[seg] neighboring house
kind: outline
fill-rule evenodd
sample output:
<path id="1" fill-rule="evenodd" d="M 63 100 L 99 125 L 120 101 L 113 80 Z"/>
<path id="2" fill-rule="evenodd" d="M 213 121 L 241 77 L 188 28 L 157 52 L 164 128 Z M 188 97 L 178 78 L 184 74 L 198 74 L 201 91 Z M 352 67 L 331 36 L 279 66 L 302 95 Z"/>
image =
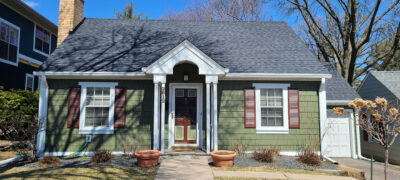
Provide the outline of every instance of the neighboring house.
<path id="1" fill-rule="evenodd" d="M 24 89 L 32 91 L 38 88 L 39 80 L 33 76 L 33 71 L 37 71 L 44 61 L 56 47 L 57 37 L 57 26 L 44 17 L 20 0 L 1 0 L 0 5 L 0 85 L 7 89 Z"/>
<path id="2" fill-rule="evenodd" d="M 364 79 L 358 90 L 358 92 L 362 98 L 371 100 L 375 100 L 376 97 L 382 97 L 386 98 L 390 102 L 398 103 L 396 102 L 400 100 L 400 71 L 370 71 Z M 370 158 L 372 156 L 376 159 L 380 160 L 384 160 L 384 150 L 374 139 L 364 132 L 364 137 L 361 142 L 362 146 L 362 154 L 366 157 Z M 391 163 L 400 164 L 400 140 L 398 136 L 394 143 L 389 152 L 389 162 Z"/>
<path id="3" fill-rule="evenodd" d="M 248 145 L 248 151 L 263 147 L 276 146 L 286 155 L 296 155 L 301 148 L 309 144 L 318 150 L 322 149 L 324 155 L 336 156 L 328 152 L 341 152 L 337 156 L 357 157 L 354 146 L 351 118 L 345 119 L 343 123 L 349 130 L 339 137 L 347 140 L 345 149 L 338 144 L 329 146 L 327 138 L 320 140 L 325 130 L 329 130 L 327 120 L 327 100 L 334 102 L 334 105 L 345 105 L 357 96 L 353 89 L 336 72 L 325 68 L 307 48 L 286 22 L 229 22 L 101 19 L 83 18 L 83 1 L 77 0 L 72 4 L 65 0 L 61 0 L 60 7 L 59 46 L 35 74 L 41 78 L 39 118 L 43 124 L 38 135 L 38 152 L 42 155 L 68 155 L 79 149 L 87 140 L 91 140 L 84 152 L 89 153 L 99 149 L 105 149 L 122 154 L 124 143 L 134 140 L 138 142 L 142 149 L 158 149 L 164 152 L 173 148 L 184 149 L 189 146 L 208 152 L 219 149 L 229 149 L 233 142 L 242 141 Z M 328 88 L 342 87 L 340 92 L 349 96 L 337 95 Z M 335 126 L 338 131 L 343 130 Z"/>

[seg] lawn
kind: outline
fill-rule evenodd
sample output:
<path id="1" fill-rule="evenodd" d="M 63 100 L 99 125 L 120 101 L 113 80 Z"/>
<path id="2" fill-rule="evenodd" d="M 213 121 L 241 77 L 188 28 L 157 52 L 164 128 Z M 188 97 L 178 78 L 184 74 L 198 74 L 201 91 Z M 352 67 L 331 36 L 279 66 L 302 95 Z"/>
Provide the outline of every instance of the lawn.
<path id="1" fill-rule="evenodd" d="M 275 179 L 261 178 L 250 178 L 234 177 L 216 177 L 213 179 L 218 180 L 277 180 L 279 179 Z"/>
<path id="2" fill-rule="evenodd" d="M 0 151 L 0 161 L 3 160 L 4 160 L 18 156 L 16 154 L 16 152 L 12 151 L 6 151 L 4 152 Z"/>
<path id="3" fill-rule="evenodd" d="M 44 179 L 42 178 L 51 179 L 65 179 L 69 180 L 80 179 L 154 179 L 157 173 L 158 168 L 143 168 L 133 167 L 129 168 L 117 167 L 92 167 L 90 168 L 54 168 L 44 169 L 22 168 L 14 168 L 10 169 L 0 168 L 0 179 Z"/>

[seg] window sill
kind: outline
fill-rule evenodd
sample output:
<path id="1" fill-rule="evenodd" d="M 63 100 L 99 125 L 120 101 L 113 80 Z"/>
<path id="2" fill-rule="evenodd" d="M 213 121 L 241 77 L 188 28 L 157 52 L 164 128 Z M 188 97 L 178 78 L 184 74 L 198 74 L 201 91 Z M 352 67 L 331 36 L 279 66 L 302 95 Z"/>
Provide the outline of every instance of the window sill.
<path id="1" fill-rule="evenodd" d="M 256 130 L 256 134 L 289 134 L 289 130 Z"/>
<path id="2" fill-rule="evenodd" d="M 44 56 L 48 57 L 50 54 L 50 53 L 47 54 L 34 48 L 33 51 Z"/>
<path id="3" fill-rule="evenodd" d="M 96 129 L 98 130 L 94 129 L 79 129 L 79 134 L 113 134 L 114 132 L 114 130 L 112 129 L 102 129 L 100 130 Z"/>
<path id="4" fill-rule="evenodd" d="M 0 62 L 14 66 L 18 67 L 18 55 L 17 58 L 17 62 L 11 62 L 11 61 L 0 58 Z"/>

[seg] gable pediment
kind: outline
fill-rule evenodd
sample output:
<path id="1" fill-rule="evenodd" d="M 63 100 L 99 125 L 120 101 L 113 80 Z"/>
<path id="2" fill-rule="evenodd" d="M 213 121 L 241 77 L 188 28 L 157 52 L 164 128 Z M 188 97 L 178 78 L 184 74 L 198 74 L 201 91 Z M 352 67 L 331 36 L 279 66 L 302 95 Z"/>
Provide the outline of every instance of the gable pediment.
<path id="1" fill-rule="evenodd" d="M 190 63 L 196 65 L 199 69 L 199 74 L 204 75 L 222 75 L 228 72 L 229 70 L 221 66 L 208 56 L 200 50 L 187 40 L 185 40 L 180 44 L 146 68 L 143 68 L 143 71 L 147 74 L 173 74 L 173 68 L 177 65 L 183 63 Z"/>

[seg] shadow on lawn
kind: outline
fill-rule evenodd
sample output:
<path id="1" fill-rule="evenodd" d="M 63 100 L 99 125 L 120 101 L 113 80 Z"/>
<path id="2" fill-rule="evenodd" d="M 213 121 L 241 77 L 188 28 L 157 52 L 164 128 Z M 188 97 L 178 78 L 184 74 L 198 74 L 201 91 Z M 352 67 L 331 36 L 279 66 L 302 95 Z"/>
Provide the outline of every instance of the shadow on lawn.
<path id="1" fill-rule="evenodd" d="M 95 179 L 152 179 L 155 177 L 158 168 L 134 168 L 112 167 L 92 167 L 90 168 L 54 168 L 34 169 L 30 169 L 26 168 L 22 169 L 17 168 L 9 169 L 5 171 L 3 169 L 5 168 L 0 168 L 0 172 L 4 172 L 0 175 L 0 179 L 13 178 L 35 178 L 42 179 L 40 178 L 63 179 L 73 179 L 77 178 L 80 179 L 82 178 Z"/>

